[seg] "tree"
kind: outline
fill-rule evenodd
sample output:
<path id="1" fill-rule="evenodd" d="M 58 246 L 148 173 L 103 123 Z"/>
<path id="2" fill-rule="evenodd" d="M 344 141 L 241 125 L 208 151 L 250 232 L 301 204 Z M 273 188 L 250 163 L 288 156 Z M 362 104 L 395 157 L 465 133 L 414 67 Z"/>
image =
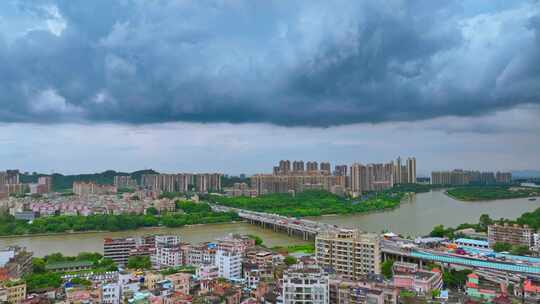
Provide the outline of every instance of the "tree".
<path id="1" fill-rule="evenodd" d="M 263 242 L 262 238 L 258 237 L 260 236 L 253 235 L 249 235 L 249 237 L 255 240 L 255 245 L 260 246 L 264 243 Z"/>
<path id="2" fill-rule="evenodd" d="M 50 288 L 57 288 L 61 286 L 62 282 L 61 274 L 57 273 L 41 273 L 37 274 L 32 274 L 24 277 L 27 285 L 27 290 L 31 292 L 38 290 Z"/>
<path id="3" fill-rule="evenodd" d="M 471 273 L 473 271 L 467 270 L 462 270 L 458 271 L 454 270 L 445 270 L 443 273 L 443 281 L 446 287 L 449 288 L 457 288 L 462 286 L 466 283 L 467 279 L 467 275 Z"/>
<path id="4" fill-rule="evenodd" d="M 479 219 L 479 227 L 481 231 L 487 231 L 487 227 L 492 224 L 493 224 L 493 220 L 490 218 L 488 214 L 482 214 Z"/>
<path id="5" fill-rule="evenodd" d="M 289 266 L 293 265 L 297 263 L 297 259 L 294 257 L 289 255 L 285 257 L 284 262 L 287 266 Z"/>
<path id="6" fill-rule="evenodd" d="M 493 245 L 492 249 L 496 252 L 500 252 L 509 251 L 512 249 L 512 245 L 508 243 L 501 242 L 497 242 Z"/>
<path id="7" fill-rule="evenodd" d="M 511 247 L 510 253 L 514 255 L 526 255 L 530 254 L 530 251 L 528 246 L 524 245 L 516 245 Z"/>
<path id="8" fill-rule="evenodd" d="M 131 269 L 150 269 L 152 265 L 151 264 L 150 257 L 148 256 L 132 256 L 128 258 L 128 262 L 127 267 Z"/>
<path id="9" fill-rule="evenodd" d="M 32 261 L 32 272 L 35 273 L 44 273 L 46 272 L 46 268 L 45 267 L 46 263 L 44 259 L 40 258 L 33 258 Z"/>
<path id="10" fill-rule="evenodd" d="M 444 232 L 445 230 L 443 225 L 436 225 L 432 230 L 430 234 L 430 236 L 435 237 L 442 237 L 444 236 Z"/>
<path id="11" fill-rule="evenodd" d="M 405 290 L 401 290 L 399 296 L 401 301 L 399 302 L 402 303 L 408 304 L 411 303 L 416 303 L 416 295 L 413 291 Z"/>
<path id="12" fill-rule="evenodd" d="M 158 214 L 158 210 L 154 207 L 150 207 L 146 209 L 146 214 L 149 215 L 156 215 Z"/>
<path id="13" fill-rule="evenodd" d="M 386 279 L 390 279 L 393 275 L 393 271 L 392 270 L 394 262 L 393 260 L 385 260 L 381 265 L 381 271 L 383 275 Z"/>

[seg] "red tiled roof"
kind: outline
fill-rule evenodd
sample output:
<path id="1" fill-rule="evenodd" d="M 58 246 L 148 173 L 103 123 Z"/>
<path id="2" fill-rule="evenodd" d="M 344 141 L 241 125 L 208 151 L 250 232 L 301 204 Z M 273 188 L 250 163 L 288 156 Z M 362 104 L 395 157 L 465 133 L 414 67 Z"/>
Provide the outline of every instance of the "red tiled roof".
<path id="1" fill-rule="evenodd" d="M 474 273 L 472 273 L 466 276 L 469 278 L 473 278 L 477 279 L 480 277 Z"/>
<path id="2" fill-rule="evenodd" d="M 526 280 L 523 286 L 524 290 L 527 292 L 540 292 L 540 285 L 534 285 L 532 281 L 530 280 Z"/>

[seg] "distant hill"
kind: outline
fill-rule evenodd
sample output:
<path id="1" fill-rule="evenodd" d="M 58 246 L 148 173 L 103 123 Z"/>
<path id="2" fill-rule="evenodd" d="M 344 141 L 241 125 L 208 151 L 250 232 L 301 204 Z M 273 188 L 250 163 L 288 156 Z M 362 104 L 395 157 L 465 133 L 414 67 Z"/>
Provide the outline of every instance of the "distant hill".
<path id="1" fill-rule="evenodd" d="M 123 172 L 117 172 L 113 170 L 108 170 L 100 173 L 72 175 L 52 174 L 53 179 L 53 183 L 52 187 L 54 191 L 61 191 L 72 188 L 73 182 L 78 181 L 92 181 L 101 184 L 113 184 L 114 180 L 114 176 L 121 175 L 125 176 L 129 175 L 139 183 L 143 174 L 157 174 L 158 172 L 151 169 L 141 170 L 129 173 Z M 47 176 L 47 174 L 42 174 L 37 173 L 33 174 L 21 174 L 20 178 L 22 183 L 32 183 L 37 182 L 39 176 Z"/>

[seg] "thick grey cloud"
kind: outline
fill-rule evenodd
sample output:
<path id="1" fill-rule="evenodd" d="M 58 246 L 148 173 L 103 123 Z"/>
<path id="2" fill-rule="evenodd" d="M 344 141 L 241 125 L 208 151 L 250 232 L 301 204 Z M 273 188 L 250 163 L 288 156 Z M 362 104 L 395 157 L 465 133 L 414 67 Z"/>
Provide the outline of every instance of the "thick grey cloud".
<path id="1" fill-rule="evenodd" d="M 134 124 L 178 121 L 201 122 L 261 122 L 281 125 L 324 126 L 366 122 L 411 121 L 450 115 L 475 116 L 524 104 L 540 104 L 540 4 L 536 1 L 418 1 L 247 1 L 104 0 L 84 1 L 62 0 L 14 1 L 0 3 L 0 121 L 49 123 L 66 122 L 125 122 Z"/>

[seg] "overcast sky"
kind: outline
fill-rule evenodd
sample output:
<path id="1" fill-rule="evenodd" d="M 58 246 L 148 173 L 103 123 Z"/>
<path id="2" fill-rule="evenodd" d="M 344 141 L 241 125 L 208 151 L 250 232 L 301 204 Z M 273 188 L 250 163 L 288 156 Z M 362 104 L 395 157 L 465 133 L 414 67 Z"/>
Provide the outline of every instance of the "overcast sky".
<path id="1" fill-rule="evenodd" d="M 218 171 L 232 174 L 266 172 L 280 159 L 326 160 L 337 163 L 388 161 L 398 156 L 416 156 L 419 175 L 435 169 L 465 168 L 487 170 L 540 169 L 540 2 L 536 0 L 389 1 L 381 0 L 332 1 L 174 0 L 0 0 L 0 169 L 17 168 L 27 171 L 74 173 L 111 169 L 127 171 L 150 168 L 166 172 L 191 171 Z"/>

